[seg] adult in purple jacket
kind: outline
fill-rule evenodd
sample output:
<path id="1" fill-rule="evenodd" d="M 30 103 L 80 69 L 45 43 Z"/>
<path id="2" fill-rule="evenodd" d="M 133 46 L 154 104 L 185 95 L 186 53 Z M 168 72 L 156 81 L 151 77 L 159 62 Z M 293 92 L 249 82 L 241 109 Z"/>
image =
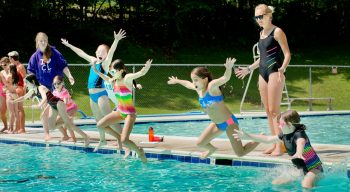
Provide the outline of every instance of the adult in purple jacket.
<path id="1" fill-rule="evenodd" d="M 59 51 L 48 43 L 48 36 L 42 32 L 37 33 L 35 40 L 36 42 L 36 48 L 37 48 L 36 52 L 32 55 L 28 64 L 28 73 L 32 73 L 36 75 L 40 83 L 52 91 L 52 84 L 54 77 L 58 75 L 63 77 L 63 72 L 67 76 L 69 80 L 72 85 L 74 84 L 74 79 L 71 74 L 67 66 L 67 62 Z"/>
<path id="2" fill-rule="evenodd" d="M 38 32 L 35 39 L 37 51 L 31 56 L 27 69 L 28 73 L 35 74 L 40 84 L 43 85 L 52 91 L 53 88 L 52 85 L 54 77 L 58 75 L 63 76 L 63 72 L 67 76 L 69 80 L 71 85 L 73 85 L 75 81 L 70 72 L 67 66 L 67 62 L 59 51 L 48 43 L 48 36 L 42 32 Z M 49 121 L 47 119 L 49 111 L 49 108 L 45 108 L 47 109 L 43 111 L 43 114 L 48 114 L 41 116 L 43 124 L 45 135 L 45 140 L 51 139 L 47 122 Z"/>

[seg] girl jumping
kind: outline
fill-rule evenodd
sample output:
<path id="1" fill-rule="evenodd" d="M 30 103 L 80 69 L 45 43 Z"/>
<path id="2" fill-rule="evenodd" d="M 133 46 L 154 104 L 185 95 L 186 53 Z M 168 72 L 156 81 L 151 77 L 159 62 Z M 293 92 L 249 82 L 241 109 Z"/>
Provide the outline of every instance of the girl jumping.
<path id="1" fill-rule="evenodd" d="M 115 111 L 113 111 L 104 117 L 97 123 L 97 127 L 104 130 L 108 133 L 112 135 L 117 138 L 119 135 L 117 132 L 110 128 L 110 124 L 124 120 L 124 126 L 121 135 L 121 141 L 128 149 L 136 151 L 136 152 L 144 164 L 147 162 L 143 149 L 139 147 L 132 141 L 129 138 L 136 119 L 136 110 L 132 100 L 132 92 L 134 80 L 146 74 L 151 66 L 152 60 L 148 60 L 143 68 L 139 72 L 135 73 L 128 73 L 124 64 L 121 60 L 116 60 L 111 64 L 112 68 L 109 72 L 112 76 L 112 78 L 105 75 L 98 71 L 95 64 L 93 64 L 93 70 L 102 78 L 106 81 L 113 83 L 114 94 L 118 101 Z"/>
<path id="2" fill-rule="evenodd" d="M 46 114 L 46 110 L 49 110 L 48 115 L 49 113 L 48 122 L 48 128 L 52 130 L 56 128 L 56 120 L 58 114 L 63 120 L 65 125 L 70 129 L 74 130 L 80 134 L 84 139 L 84 144 L 86 148 L 89 144 L 89 138 L 79 127 L 75 126 L 71 120 L 70 121 L 69 116 L 67 113 L 66 104 L 59 98 L 53 95 L 49 89 L 39 83 L 35 75 L 34 74 L 30 74 L 25 77 L 25 81 L 26 87 L 30 90 L 25 95 L 17 99 L 12 101 L 14 103 L 22 101 L 29 98 L 33 96 L 37 96 L 41 100 L 39 106 L 43 110 L 41 115 Z"/>
<path id="3" fill-rule="evenodd" d="M 239 130 L 238 122 L 236 118 L 224 103 L 222 94 L 220 87 L 230 79 L 232 72 L 232 68 L 236 60 L 236 59 L 227 58 L 224 65 L 226 69 L 224 76 L 214 80 L 210 71 L 204 67 L 197 67 L 192 70 L 191 75 L 192 82 L 185 80 L 181 80 L 173 76 L 169 78 L 168 84 L 179 84 L 198 93 L 200 104 L 207 113 L 212 121 L 206 129 L 201 134 L 197 141 L 197 146 L 207 149 L 207 151 L 203 152 L 200 157 L 201 159 L 205 159 L 217 150 L 210 142 L 225 131 L 231 143 L 233 149 L 237 156 L 242 156 L 253 150 L 259 143 L 253 142 L 247 143 L 244 147 L 241 141 L 234 139 L 232 135 L 234 130 Z"/>

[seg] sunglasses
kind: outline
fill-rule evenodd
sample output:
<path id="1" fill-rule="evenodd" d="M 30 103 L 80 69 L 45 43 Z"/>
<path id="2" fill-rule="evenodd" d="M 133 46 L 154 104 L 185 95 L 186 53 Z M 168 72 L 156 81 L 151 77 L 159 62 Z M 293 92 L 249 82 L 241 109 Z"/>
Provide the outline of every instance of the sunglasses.
<path id="1" fill-rule="evenodd" d="M 63 82 L 56 82 L 54 83 L 52 84 L 54 85 L 59 85 Z"/>
<path id="2" fill-rule="evenodd" d="M 110 74 L 114 76 L 117 72 L 117 70 L 113 69 L 109 71 Z"/>
<path id="3" fill-rule="evenodd" d="M 264 16 L 265 15 L 267 14 L 261 14 L 263 15 L 254 16 L 253 18 L 256 20 L 262 20 Z"/>

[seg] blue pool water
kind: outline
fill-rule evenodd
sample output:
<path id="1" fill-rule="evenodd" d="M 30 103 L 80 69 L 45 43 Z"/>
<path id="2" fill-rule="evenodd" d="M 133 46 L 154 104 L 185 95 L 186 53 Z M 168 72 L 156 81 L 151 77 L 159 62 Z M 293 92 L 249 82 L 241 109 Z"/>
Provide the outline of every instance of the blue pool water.
<path id="1" fill-rule="evenodd" d="M 350 145 L 350 141 L 349 137 L 350 133 L 350 115 L 331 115 L 329 116 L 310 116 L 301 118 L 301 122 L 307 126 L 307 133 L 312 143 L 337 144 Z M 201 133 L 208 125 L 210 121 L 189 121 L 187 122 L 154 123 L 142 124 L 136 124 L 132 132 L 133 133 L 142 134 L 146 134 L 150 125 L 155 129 L 155 133 L 158 135 L 185 136 L 190 137 L 198 137 Z M 240 128 L 241 128 L 251 133 L 261 133 L 263 132 L 269 134 L 270 132 L 267 124 L 267 120 L 262 118 L 248 118 L 244 119 L 239 119 Z M 95 126 L 82 126 L 86 130 L 97 130 Z M 226 134 L 222 134 L 219 138 L 227 138 Z"/>
<path id="2" fill-rule="evenodd" d="M 149 159 L 149 163 L 145 165 L 141 163 L 138 159 L 130 158 L 124 161 L 121 156 L 117 154 L 108 154 L 87 153 L 62 147 L 36 147 L 20 144 L 4 144 L 0 143 L 0 191 L 301 191 L 300 182 L 300 178 L 294 182 L 287 185 L 279 186 L 271 186 L 270 181 L 282 172 L 290 172 L 290 167 L 263 168 L 247 167 L 213 166 L 215 165 L 182 163 L 178 161 Z M 346 173 L 346 168 L 341 166 L 336 166 L 337 169 L 329 168 L 325 168 L 325 176 L 312 191 L 328 192 L 329 191 L 348 191 L 349 183 Z"/>

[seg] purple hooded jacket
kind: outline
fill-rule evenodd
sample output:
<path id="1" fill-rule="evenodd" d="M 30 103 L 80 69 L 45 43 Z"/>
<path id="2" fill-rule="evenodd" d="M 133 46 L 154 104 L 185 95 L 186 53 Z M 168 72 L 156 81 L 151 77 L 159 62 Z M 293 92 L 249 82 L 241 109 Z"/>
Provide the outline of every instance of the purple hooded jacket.
<path id="1" fill-rule="evenodd" d="M 29 61 L 27 69 L 28 73 L 32 73 L 36 75 L 37 78 L 40 83 L 41 84 L 45 86 L 49 89 L 52 90 L 52 86 L 53 80 L 56 75 L 59 75 L 63 77 L 63 69 L 67 66 L 67 62 L 64 58 L 63 56 L 55 47 L 51 46 L 52 55 L 47 63 L 46 64 L 43 60 L 43 53 L 38 48 L 36 51 L 31 57 Z"/>

